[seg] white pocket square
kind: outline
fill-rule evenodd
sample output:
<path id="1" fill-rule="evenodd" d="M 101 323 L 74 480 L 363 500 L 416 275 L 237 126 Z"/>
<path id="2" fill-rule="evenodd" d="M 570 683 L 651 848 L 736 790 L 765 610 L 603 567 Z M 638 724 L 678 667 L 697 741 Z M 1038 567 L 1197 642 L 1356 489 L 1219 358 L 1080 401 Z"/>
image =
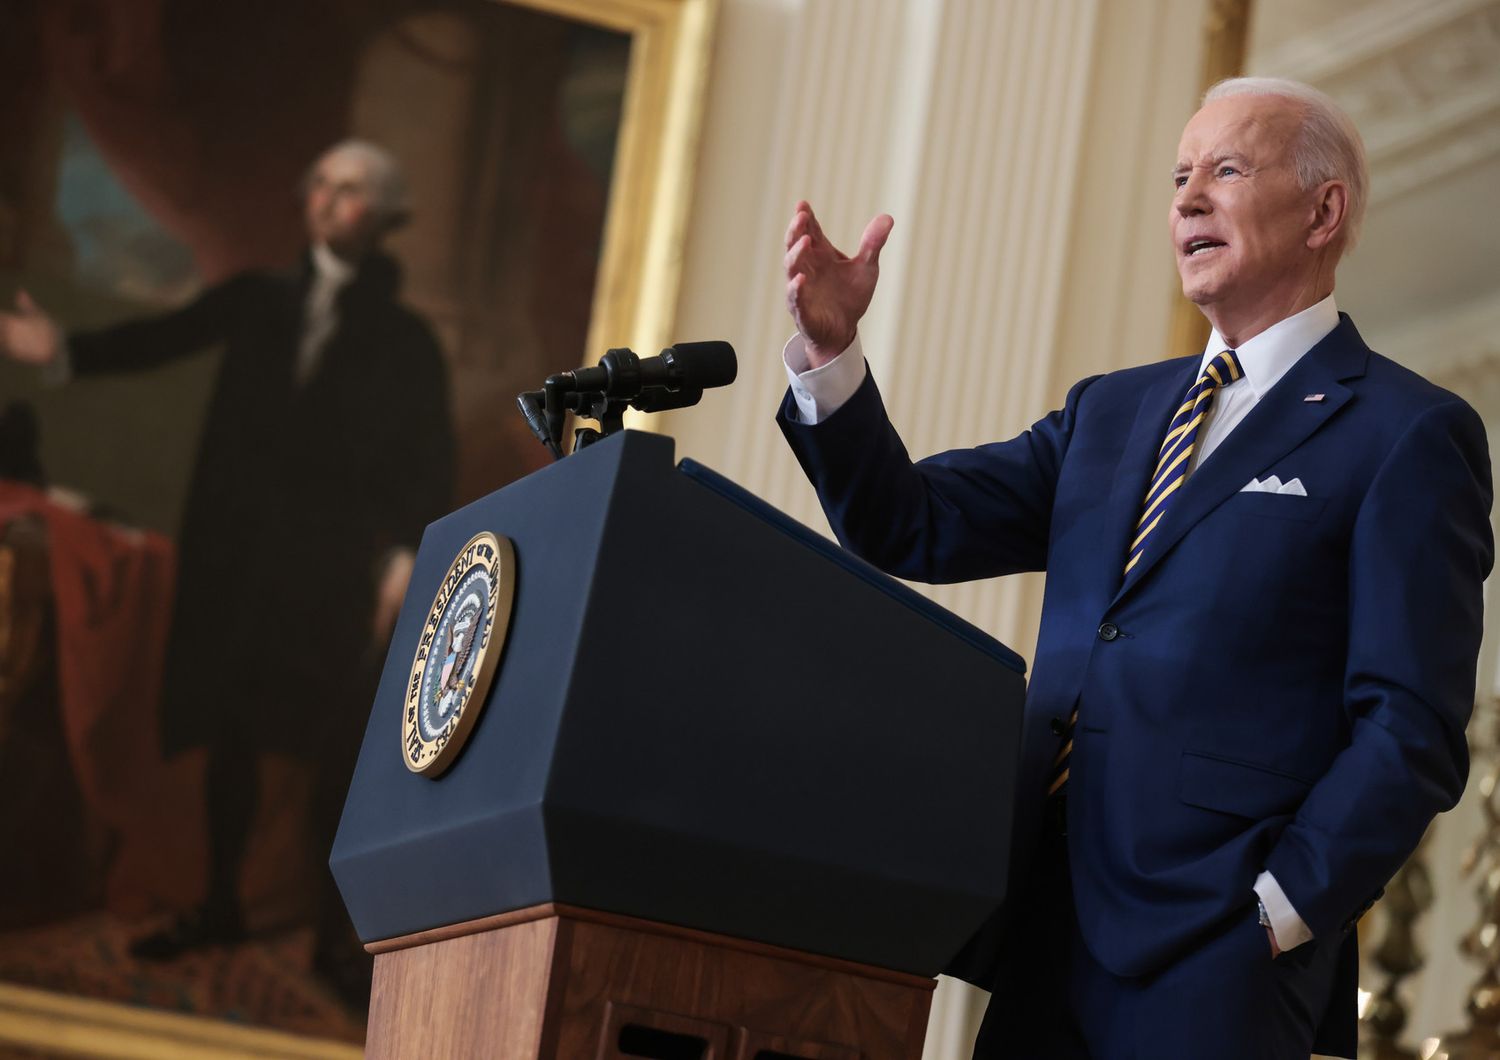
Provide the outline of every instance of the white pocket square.
<path id="1" fill-rule="evenodd" d="M 1272 475 L 1264 480 L 1252 479 L 1246 486 L 1242 487 L 1241 492 L 1263 492 L 1307 497 L 1307 492 L 1299 478 L 1294 478 L 1282 483 L 1277 475 Z"/>

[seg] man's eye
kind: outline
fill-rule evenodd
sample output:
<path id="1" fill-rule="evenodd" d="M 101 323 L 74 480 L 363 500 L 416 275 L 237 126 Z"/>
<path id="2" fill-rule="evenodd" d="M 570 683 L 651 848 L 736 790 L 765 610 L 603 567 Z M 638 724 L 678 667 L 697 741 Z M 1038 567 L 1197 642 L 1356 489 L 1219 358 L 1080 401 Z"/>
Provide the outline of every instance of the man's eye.
<path id="1" fill-rule="evenodd" d="M 1219 166 L 1218 175 L 1221 176 L 1237 175 L 1239 171 L 1236 167 L 1228 165 Z"/>
<path id="2" fill-rule="evenodd" d="M 1174 176 L 1173 181 L 1175 187 L 1180 189 L 1186 185 L 1188 178 L 1184 175 L 1179 174 Z"/>

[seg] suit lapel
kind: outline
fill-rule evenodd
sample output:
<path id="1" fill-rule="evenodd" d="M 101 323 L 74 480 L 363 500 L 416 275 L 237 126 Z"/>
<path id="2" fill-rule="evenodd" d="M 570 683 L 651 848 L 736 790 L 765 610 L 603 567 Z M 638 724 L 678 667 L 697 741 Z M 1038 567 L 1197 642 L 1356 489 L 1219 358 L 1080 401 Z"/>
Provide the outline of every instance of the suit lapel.
<path id="1" fill-rule="evenodd" d="M 1298 361 L 1187 479 L 1165 517 L 1149 539 L 1146 551 L 1116 595 L 1118 599 L 1149 575 L 1152 568 L 1188 531 L 1252 479 L 1307 440 L 1355 396 L 1341 381 L 1363 375 L 1369 351 L 1346 316 L 1338 327 Z M 1308 394 L 1322 394 L 1320 401 L 1305 401 Z"/>
<path id="2" fill-rule="evenodd" d="M 1165 363 L 1169 371 L 1145 388 L 1132 429 L 1117 467 L 1105 512 L 1102 545 L 1097 554 L 1101 567 L 1098 583 L 1107 587 L 1106 597 L 1114 597 L 1121 584 L 1128 545 L 1134 538 L 1145 492 L 1170 420 L 1182 398 L 1196 380 L 1201 356 L 1195 356 Z"/>

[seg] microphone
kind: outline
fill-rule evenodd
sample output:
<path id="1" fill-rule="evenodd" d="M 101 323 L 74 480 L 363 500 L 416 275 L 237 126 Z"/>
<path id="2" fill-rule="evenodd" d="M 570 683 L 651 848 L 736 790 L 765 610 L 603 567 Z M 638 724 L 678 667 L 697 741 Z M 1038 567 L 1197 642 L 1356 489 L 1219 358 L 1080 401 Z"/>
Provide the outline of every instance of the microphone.
<path id="1" fill-rule="evenodd" d="M 598 365 L 547 376 L 542 389 L 518 394 L 517 404 L 532 431 L 557 459 L 562 458 L 561 437 L 568 412 L 599 420 L 601 429 L 581 428 L 576 432 L 575 451 L 623 428 L 623 413 L 627 406 L 649 413 L 689 407 L 701 400 L 705 389 L 730 385 L 737 377 L 737 361 L 732 345 L 723 341 L 679 342 L 654 357 L 642 358 L 627 348 L 608 349 Z"/>
<path id="2" fill-rule="evenodd" d="M 598 393 L 612 399 L 632 402 L 650 388 L 663 388 L 669 391 L 698 391 L 732 384 L 737 376 L 737 360 L 732 346 L 724 341 L 680 342 L 663 350 L 659 356 L 641 358 L 629 349 L 610 349 L 604 356 L 598 366 L 561 373 L 559 390 Z"/>

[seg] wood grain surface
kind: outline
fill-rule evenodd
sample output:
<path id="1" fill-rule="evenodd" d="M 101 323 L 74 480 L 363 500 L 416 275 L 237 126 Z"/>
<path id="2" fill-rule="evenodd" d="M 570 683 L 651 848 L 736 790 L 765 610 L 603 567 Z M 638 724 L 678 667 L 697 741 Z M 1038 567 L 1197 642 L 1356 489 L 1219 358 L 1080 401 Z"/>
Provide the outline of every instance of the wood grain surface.
<path id="1" fill-rule="evenodd" d="M 916 1060 L 920 1057 L 934 982 L 924 978 L 662 924 L 569 907 L 542 906 L 472 923 L 470 933 L 433 938 L 431 932 L 370 946 L 377 954 L 367 1049 L 369 1057 L 428 1055 L 609 1060 L 631 1057 L 690 1057 L 694 1060 L 756 1060 L 765 1056 L 825 1060 Z"/>
<path id="2" fill-rule="evenodd" d="M 528 921 L 506 929 L 455 938 L 380 955 L 376 958 L 365 1055 L 370 1060 L 405 1060 L 412 1057 L 464 1057 L 531 1058 L 539 1055 L 558 920 L 552 918 Z"/>

